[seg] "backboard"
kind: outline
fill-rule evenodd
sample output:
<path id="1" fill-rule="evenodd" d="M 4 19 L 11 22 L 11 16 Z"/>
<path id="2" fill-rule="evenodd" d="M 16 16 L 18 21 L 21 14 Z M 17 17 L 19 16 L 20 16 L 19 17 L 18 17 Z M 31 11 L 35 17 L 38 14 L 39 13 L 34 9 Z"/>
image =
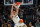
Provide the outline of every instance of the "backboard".
<path id="1" fill-rule="evenodd" d="M 4 5 L 11 5 L 16 2 L 21 2 L 21 5 L 32 5 L 33 4 L 33 0 L 4 0 Z"/>

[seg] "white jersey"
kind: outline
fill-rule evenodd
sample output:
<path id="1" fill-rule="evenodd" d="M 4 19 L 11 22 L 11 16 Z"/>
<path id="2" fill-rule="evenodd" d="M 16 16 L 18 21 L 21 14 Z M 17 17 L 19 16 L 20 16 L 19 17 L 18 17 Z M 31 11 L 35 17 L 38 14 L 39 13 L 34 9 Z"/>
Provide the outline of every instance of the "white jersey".
<path id="1" fill-rule="evenodd" d="M 19 18 L 17 14 L 13 15 L 13 22 L 14 22 L 16 26 L 23 26 L 25 24 L 23 23 L 19 23 L 20 18 Z"/>
<path id="2" fill-rule="evenodd" d="M 14 16 L 13 14 L 13 19 L 14 23 L 18 23 L 20 19 L 16 13 L 15 14 Z"/>

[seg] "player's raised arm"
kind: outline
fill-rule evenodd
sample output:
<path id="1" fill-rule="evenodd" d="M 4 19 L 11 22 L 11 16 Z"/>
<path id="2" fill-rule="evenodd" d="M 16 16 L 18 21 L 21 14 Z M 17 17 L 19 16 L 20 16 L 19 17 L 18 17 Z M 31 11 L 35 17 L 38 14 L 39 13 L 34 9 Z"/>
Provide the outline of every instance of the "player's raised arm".
<path id="1" fill-rule="evenodd" d="M 18 16 L 18 7 L 14 7 L 16 8 L 16 13 Z"/>
<path id="2" fill-rule="evenodd" d="M 10 17 L 12 18 L 13 12 L 13 5 L 12 5 Z"/>
<path id="3" fill-rule="evenodd" d="M 13 5 L 15 7 L 16 6 L 14 2 L 11 9 L 11 13 L 10 17 L 13 18 L 12 14 L 13 16 Z"/>

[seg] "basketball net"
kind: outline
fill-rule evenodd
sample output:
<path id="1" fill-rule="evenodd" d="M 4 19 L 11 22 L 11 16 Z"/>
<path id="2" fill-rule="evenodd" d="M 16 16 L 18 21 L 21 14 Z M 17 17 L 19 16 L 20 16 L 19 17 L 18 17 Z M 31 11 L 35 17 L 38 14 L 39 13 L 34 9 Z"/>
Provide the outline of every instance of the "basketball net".
<path id="1" fill-rule="evenodd" d="M 20 2 L 16 2 L 18 3 L 14 3 L 17 5 L 18 9 L 19 9 L 21 3 Z"/>

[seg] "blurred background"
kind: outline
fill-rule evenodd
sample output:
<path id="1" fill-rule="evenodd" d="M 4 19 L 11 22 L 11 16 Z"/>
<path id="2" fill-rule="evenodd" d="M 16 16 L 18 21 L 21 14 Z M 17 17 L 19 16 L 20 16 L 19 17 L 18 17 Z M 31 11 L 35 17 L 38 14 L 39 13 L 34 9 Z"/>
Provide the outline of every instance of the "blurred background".
<path id="1" fill-rule="evenodd" d="M 23 22 L 29 27 L 30 25 L 29 24 L 31 21 L 32 26 L 36 27 L 40 27 L 40 0 L 33 0 L 33 3 L 32 5 L 27 5 L 29 4 L 25 5 L 21 5 L 19 9 L 19 14 L 17 15 L 21 18 L 19 19 L 23 19 Z M 0 3 L 0 27 L 14 27 L 15 24 L 14 23 L 11 19 L 10 16 L 11 6 L 13 5 L 4 5 L 4 0 L 1 0 Z M 11 3 L 10 0 L 8 0 L 9 2 L 9 3 L 6 1 L 5 4 L 11 4 L 13 3 L 12 0 L 11 1 Z M 24 3 L 28 3 L 32 3 L 32 1 L 30 0 L 30 2 L 28 2 L 25 0 L 24 1 Z M 21 2 L 20 0 L 19 2 Z M 15 0 L 15 2 L 16 2 L 16 1 Z M 18 2 L 18 1 L 17 0 L 17 2 Z M 27 2 L 25 2 L 25 1 L 26 1 Z M 7 3 L 6 3 L 6 2 L 7 2 Z"/>

